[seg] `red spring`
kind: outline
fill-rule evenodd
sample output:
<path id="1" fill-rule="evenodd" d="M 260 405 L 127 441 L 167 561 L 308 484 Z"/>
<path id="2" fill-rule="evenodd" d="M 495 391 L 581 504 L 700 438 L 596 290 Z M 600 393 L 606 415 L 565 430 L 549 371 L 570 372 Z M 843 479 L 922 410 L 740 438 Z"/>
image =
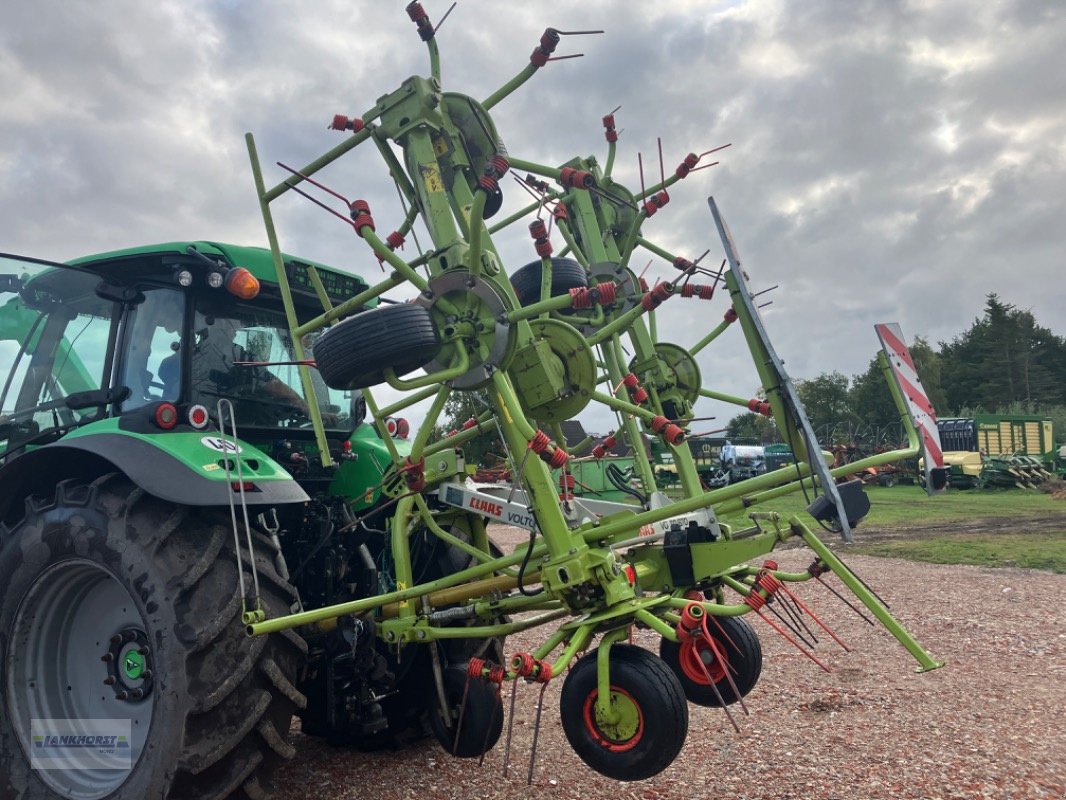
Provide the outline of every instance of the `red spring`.
<path id="1" fill-rule="evenodd" d="M 508 158 L 504 154 L 496 153 L 489 161 L 486 170 L 491 167 L 497 178 L 502 177 L 506 174 L 510 167 Z"/>
<path id="2" fill-rule="evenodd" d="M 478 658 L 471 658 L 468 663 L 467 677 L 471 679 L 480 679 L 488 663 L 484 659 Z"/>
<path id="3" fill-rule="evenodd" d="M 506 680 L 506 669 L 501 665 L 497 665 L 493 664 L 488 666 L 488 674 L 484 677 L 488 682 L 500 685 Z"/>
<path id="4" fill-rule="evenodd" d="M 476 418 L 472 416 L 462 424 L 462 430 L 468 430 L 476 426 L 478 423 Z"/>
<path id="5" fill-rule="evenodd" d="M 593 298 L 590 290 L 586 287 L 574 287 L 569 290 L 569 294 L 571 298 L 572 307 L 576 309 L 581 309 L 590 308 L 593 304 Z"/>
<path id="6" fill-rule="evenodd" d="M 344 130 L 351 130 L 356 134 L 365 127 L 364 121 L 360 118 L 350 118 L 345 115 L 338 114 L 334 116 L 329 128 L 333 130 L 343 131 Z"/>
<path id="7" fill-rule="evenodd" d="M 680 620 L 674 628 L 679 640 L 683 643 L 687 641 L 701 628 L 705 612 L 700 603 L 696 602 L 691 602 L 683 609 Z"/>
<path id="8" fill-rule="evenodd" d="M 537 67 L 543 67 L 547 62 L 555 50 L 560 40 L 559 32 L 555 29 L 551 28 L 547 28 L 542 36 L 538 45 L 531 54 L 530 61 Z"/>
<path id="9" fill-rule="evenodd" d="M 561 468 L 567 464 L 570 458 L 569 454 L 562 449 L 557 447 L 551 454 L 547 461 L 550 467 L 554 469 Z"/>
<path id="10" fill-rule="evenodd" d="M 674 259 L 673 264 L 674 267 L 683 272 L 690 270 L 694 266 L 693 262 L 683 257 L 679 256 Z"/>
<path id="11" fill-rule="evenodd" d="M 537 662 L 530 653 L 516 653 L 512 658 L 510 662 L 511 671 L 515 673 L 516 677 L 528 677 L 532 675 L 536 666 Z"/>
<path id="12" fill-rule="evenodd" d="M 553 218 L 559 221 L 564 221 L 569 220 L 569 213 L 567 207 L 562 203 L 557 203 L 552 212 Z"/>
<path id="13" fill-rule="evenodd" d="M 412 462 L 408 456 L 405 466 L 401 469 L 404 473 L 404 478 L 410 490 L 414 492 L 421 492 L 425 487 L 425 459 L 421 458 L 416 462 Z"/>
<path id="14" fill-rule="evenodd" d="M 763 563 L 763 568 L 769 570 L 778 570 L 779 566 L 778 562 L 770 559 L 766 559 Z"/>
<path id="15" fill-rule="evenodd" d="M 576 482 L 574 475 L 570 474 L 561 474 L 559 480 L 560 488 L 565 489 L 569 489 L 571 490 L 575 488 Z"/>
<path id="16" fill-rule="evenodd" d="M 650 202 L 645 202 L 642 207 L 645 214 L 647 218 L 653 217 L 658 210 L 658 207 L 654 203 Z"/>
<path id="17" fill-rule="evenodd" d="M 649 426 L 653 432 L 658 433 L 662 432 L 670 423 L 669 419 L 661 415 L 656 416 L 650 421 Z"/>
<path id="18" fill-rule="evenodd" d="M 529 448 L 536 454 L 541 454 L 546 450 L 550 443 L 550 439 L 547 434 L 540 430 L 539 429 L 529 443 Z"/>
<path id="19" fill-rule="evenodd" d="M 693 284 L 689 283 L 681 286 L 681 296 L 687 298 L 696 297 L 708 300 L 713 297 L 714 287 L 710 285 Z"/>
<path id="20" fill-rule="evenodd" d="M 613 434 L 606 437 L 602 442 L 594 447 L 592 453 L 595 459 L 600 459 L 607 455 L 610 450 L 614 448 L 617 442 Z"/>
<path id="21" fill-rule="evenodd" d="M 672 423 L 667 425 L 661 436 L 670 444 L 677 445 L 682 443 L 686 437 L 683 429 L 675 424 Z"/>
<path id="22" fill-rule="evenodd" d="M 434 28 L 421 4 L 417 2 L 412 2 L 406 8 L 408 14 L 411 20 L 416 23 L 417 29 L 421 39 L 427 41 L 433 38 L 435 32 Z"/>
<path id="23" fill-rule="evenodd" d="M 612 282 L 605 282 L 597 285 L 594 290 L 598 298 L 598 303 L 605 306 L 611 305 L 615 302 L 617 295 L 618 285 Z"/>
<path id="24" fill-rule="evenodd" d="M 541 219 L 537 219 L 529 224 L 529 230 L 531 238 L 535 240 L 546 238 L 548 235 L 546 223 Z"/>
<path id="25" fill-rule="evenodd" d="M 818 559 L 816 559 L 808 566 L 807 571 L 811 576 L 816 578 L 830 571 L 828 567 Z"/>
<path id="26" fill-rule="evenodd" d="M 613 113 L 603 116 L 602 121 L 605 131 L 605 137 L 608 142 L 612 143 L 617 142 L 619 137 L 615 127 L 615 119 Z"/>
<path id="27" fill-rule="evenodd" d="M 499 191 L 499 186 L 497 178 L 487 174 L 480 176 L 478 182 L 478 186 L 488 194 L 493 195 Z"/>
<path id="28" fill-rule="evenodd" d="M 697 164 L 699 160 L 699 156 L 694 153 L 689 153 L 674 171 L 678 178 L 685 178 Z"/>
<path id="29" fill-rule="evenodd" d="M 659 283 L 642 297 L 641 304 L 645 311 L 650 311 L 656 308 L 670 296 L 672 291 L 670 285 L 666 283 Z"/>
<path id="30" fill-rule="evenodd" d="M 646 279 L 642 275 L 639 279 L 639 283 L 641 291 L 645 292 L 649 291 L 649 285 Z"/>
<path id="31" fill-rule="evenodd" d="M 644 209 L 649 217 L 653 216 L 656 211 L 667 205 L 670 199 L 669 194 L 664 190 L 653 195 L 649 198 L 649 202 L 644 205 Z"/>
<path id="32" fill-rule="evenodd" d="M 534 678 L 537 683 L 547 683 L 553 678 L 553 671 L 552 664 L 546 661 L 536 660 L 535 674 Z"/>
<path id="33" fill-rule="evenodd" d="M 639 380 L 634 373 L 629 373 L 622 379 L 622 384 L 629 390 L 633 390 L 639 386 Z"/>
<path id="34" fill-rule="evenodd" d="M 594 180 L 593 176 L 590 172 L 570 167 L 564 167 L 560 170 L 559 183 L 567 188 L 588 189 L 594 185 Z"/>
<path id="35" fill-rule="evenodd" d="M 737 320 L 738 316 L 735 308 L 731 307 L 724 313 L 724 319 L 727 323 L 731 324 Z"/>
<path id="36" fill-rule="evenodd" d="M 369 227 L 371 231 L 375 231 L 376 229 L 368 202 L 364 200 L 354 200 L 350 206 L 350 214 L 352 219 L 355 224 L 356 230 L 360 237 L 364 236 L 363 232 L 364 228 Z"/>
<path id="37" fill-rule="evenodd" d="M 405 241 L 405 237 L 397 231 L 392 231 L 386 238 L 386 242 L 390 248 L 394 250 L 403 248 Z"/>
<path id="38" fill-rule="evenodd" d="M 631 393 L 631 398 L 636 405 L 641 405 L 648 400 L 649 394 L 644 387 L 639 387 Z"/>
<path id="39" fill-rule="evenodd" d="M 550 239 L 546 238 L 547 237 L 535 240 L 535 252 L 542 258 L 550 258 L 553 251 L 553 247 Z"/>
<path id="40" fill-rule="evenodd" d="M 750 411 L 768 417 L 772 416 L 773 413 L 771 404 L 758 398 L 752 398 L 747 405 Z"/>

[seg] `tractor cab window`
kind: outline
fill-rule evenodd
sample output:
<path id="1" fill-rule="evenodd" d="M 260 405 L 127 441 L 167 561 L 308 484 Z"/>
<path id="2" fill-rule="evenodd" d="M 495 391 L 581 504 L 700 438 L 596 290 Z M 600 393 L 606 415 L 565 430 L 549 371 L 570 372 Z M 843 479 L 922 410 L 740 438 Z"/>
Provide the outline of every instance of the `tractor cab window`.
<path id="1" fill-rule="evenodd" d="M 185 302 L 183 293 L 176 290 L 159 288 L 144 291 L 144 300 L 133 308 L 127 316 L 126 352 L 119 384 L 130 388 L 130 395 L 121 405 L 124 412 L 151 402 L 163 400 L 177 402 L 180 392 L 180 354 Z"/>
<path id="2" fill-rule="evenodd" d="M 198 303 L 194 316 L 191 345 L 191 400 L 206 405 L 213 413 L 220 398 L 228 398 L 233 402 L 238 426 L 298 428 L 311 425 L 299 372 L 285 316 L 280 310 L 231 304 L 223 300 L 202 298 Z M 357 425 L 358 396 L 354 393 L 328 389 L 316 370 L 311 369 L 311 375 L 320 411 L 326 428 L 348 431 Z"/>
<path id="3" fill-rule="evenodd" d="M 59 433 L 101 413 L 102 406 L 77 403 L 72 396 L 109 387 L 110 350 L 115 304 L 95 293 L 101 279 L 91 274 L 66 267 L 0 256 L 0 446 L 0 456 L 17 445 L 45 439 L 45 434 Z"/>

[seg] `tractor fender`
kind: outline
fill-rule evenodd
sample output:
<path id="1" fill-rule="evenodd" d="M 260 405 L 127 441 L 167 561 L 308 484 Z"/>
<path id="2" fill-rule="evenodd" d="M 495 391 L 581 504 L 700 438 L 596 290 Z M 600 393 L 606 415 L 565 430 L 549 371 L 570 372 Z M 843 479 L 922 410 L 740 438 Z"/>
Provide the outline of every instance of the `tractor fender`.
<path id="1" fill-rule="evenodd" d="M 88 479 L 112 471 L 120 471 L 145 492 L 170 502 L 192 506 L 228 506 L 231 498 L 240 501 L 221 471 L 200 474 L 167 450 L 141 438 L 115 433 L 70 437 L 25 453 L 0 468 L 0 520 L 6 520 L 14 510 L 16 516 L 21 513 L 20 506 L 29 495 L 51 493 L 58 482 L 71 478 Z M 262 455 L 275 469 L 267 480 L 244 467 L 244 479 L 254 484 L 253 490 L 244 492 L 248 506 L 271 506 L 307 502 L 309 497 L 294 479 L 270 458 Z M 251 446 L 241 442 L 242 447 L 252 450 Z"/>

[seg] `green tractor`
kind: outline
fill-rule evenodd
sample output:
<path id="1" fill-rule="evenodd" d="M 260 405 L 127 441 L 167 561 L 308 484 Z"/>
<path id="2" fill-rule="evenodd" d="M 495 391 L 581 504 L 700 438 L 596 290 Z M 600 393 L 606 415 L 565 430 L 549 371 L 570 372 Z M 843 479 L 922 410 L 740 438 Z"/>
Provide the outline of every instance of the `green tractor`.
<path id="1" fill-rule="evenodd" d="M 0 718 L 0 797 L 98 798 L 122 789 L 121 797 L 259 797 L 274 767 L 294 754 L 286 738 L 293 714 L 301 715 L 304 732 L 367 748 L 400 742 L 423 734 L 432 659 L 464 664 L 474 653 L 467 639 L 397 658 L 396 650 L 377 643 L 369 626 L 336 626 L 313 637 L 285 631 L 250 641 L 244 623 L 388 591 L 396 587 L 380 514 L 390 450 L 408 451 L 405 420 L 389 420 L 380 427 L 390 441 L 364 420 L 366 406 L 360 392 L 329 389 L 313 371 L 314 392 L 304 392 L 295 357 L 270 251 L 197 242 L 144 247 L 57 264 L 5 257 L 0 264 L 0 563 L 4 714 Z M 82 765 L 37 770 L 33 730 L 37 720 L 107 720 L 130 719 L 126 741 L 133 772 Z M 316 289 L 340 302 L 366 288 L 359 277 L 285 257 L 296 314 L 321 308 Z M 412 568 L 421 581 L 465 568 L 471 556 L 422 529 L 409 537 Z M 481 519 L 451 512 L 438 518 L 462 542 L 476 541 L 490 551 Z M 499 659 L 492 640 L 475 643 Z M 453 453 L 448 466 L 461 472 L 461 460 Z M 315 411 L 322 422 L 317 436 L 310 417 Z M 321 438 L 333 463 L 326 469 Z"/>

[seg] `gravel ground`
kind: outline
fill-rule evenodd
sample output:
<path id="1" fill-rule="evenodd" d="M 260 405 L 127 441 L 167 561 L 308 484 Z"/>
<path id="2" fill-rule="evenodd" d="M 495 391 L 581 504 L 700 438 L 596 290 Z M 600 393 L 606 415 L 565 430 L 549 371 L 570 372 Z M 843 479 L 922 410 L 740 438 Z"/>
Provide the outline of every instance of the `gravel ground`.
<path id="1" fill-rule="evenodd" d="M 1023 570 L 933 565 L 855 556 L 848 563 L 877 589 L 916 638 L 947 667 L 917 675 L 914 661 L 886 630 L 869 626 L 818 585 L 802 585 L 797 592 L 853 650 L 849 654 L 823 641 L 817 654 L 833 671 L 827 675 L 759 620 L 752 619 L 763 643 L 765 660 L 761 681 L 747 698 L 750 717 L 734 706 L 742 733 L 737 736 L 721 710 L 691 706 L 687 742 L 673 766 L 655 778 L 629 784 L 608 779 L 587 768 L 568 747 L 558 716 L 560 679 L 547 687 L 533 786 L 525 786 L 539 688 L 522 684 L 518 690 L 510 777 L 503 777 L 503 739 L 479 767 L 476 760 L 453 760 L 432 739 L 405 751 L 368 754 L 333 748 L 293 730 L 298 755 L 279 779 L 277 800 L 304 800 L 309 796 L 366 800 L 469 798 L 593 798 L 782 800 L 984 798 L 1066 798 L 1066 629 L 1063 625 L 1066 576 Z M 776 558 L 784 569 L 804 568 L 811 559 L 807 550 L 786 550 Z M 507 653 L 532 649 L 545 634 L 534 631 L 508 638 Z M 639 630 L 635 643 L 657 652 L 657 636 Z M 502 531 L 505 546 L 525 535 Z M 505 707 L 512 687 L 505 685 Z"/>

